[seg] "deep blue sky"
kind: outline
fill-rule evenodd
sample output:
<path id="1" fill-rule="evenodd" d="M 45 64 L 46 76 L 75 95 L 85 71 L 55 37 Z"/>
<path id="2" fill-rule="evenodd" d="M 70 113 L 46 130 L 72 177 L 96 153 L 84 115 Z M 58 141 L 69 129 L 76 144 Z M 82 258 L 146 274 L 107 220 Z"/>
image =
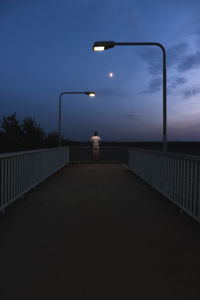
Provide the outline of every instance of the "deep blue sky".
<path id="1" fill-rule="evenodd" d="M 65 137 L 73 139 L 88 140 L 95 129 L 98 131 L 103 140 L 162 140 L 162 54 L 159 48 L 153 47 L 118 47 L 102 53 L 93 53 L 92 48 L 93 42 L 99 40 L 113 40 L 117 42 L 160 42 L 165 46 L 167 54 L 168 92 L 168 140 L 200 140 L 200 21 L 199 17 L 200 1 L 194 0 L 78 0 L 0 0 L 0 100 L 1 106 L 0 117 L 16 112 L 19 120 L 31 115 L 47 131 L 58 131 L 58 95 L 64 91 L 81 91 L 94 90 L 98 95 L 93 99 L 84 95 L 64 95 L 62 103 L 62 130 Z M 113 72 L 115 77 L 109 78 L 109 72 Z"/>

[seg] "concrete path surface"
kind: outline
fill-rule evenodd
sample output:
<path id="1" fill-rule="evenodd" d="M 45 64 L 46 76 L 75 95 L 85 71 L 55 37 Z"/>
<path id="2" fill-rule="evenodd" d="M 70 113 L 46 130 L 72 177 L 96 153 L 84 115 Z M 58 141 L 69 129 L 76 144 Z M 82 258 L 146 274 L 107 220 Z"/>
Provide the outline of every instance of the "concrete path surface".
<path id="1" fill-rule="evenodd" d="M 173 204 L 151 188 L 122 165 L 112 164 L 70 164 L 26 195 L 24 199 L 17 201 L 7 208 L 5 215 L 0 216 L 0 300 L 38 300 L 111 299 L 115 300 L 166 299 L 187 300 L 200 298 L 200 224 L 186 215 L 181 215 Z"/>

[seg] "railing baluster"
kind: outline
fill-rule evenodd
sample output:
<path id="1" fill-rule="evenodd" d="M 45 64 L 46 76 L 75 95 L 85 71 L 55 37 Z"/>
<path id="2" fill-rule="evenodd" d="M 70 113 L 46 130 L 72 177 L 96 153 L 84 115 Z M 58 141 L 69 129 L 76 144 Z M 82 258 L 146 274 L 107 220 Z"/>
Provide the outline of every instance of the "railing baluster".
<path id="1" fill-rule="evenodd" d="M 98 163 L 99 162 L 119 162 L 123 163 L 128 164 L 128 158 L 127 160 L 128 152 L 128 148 L 116 147 L 100 146 Z M 70 161 L 73 162 L 92 162 L 94 161 L 93 156 L 93 150 L 91 146 L 73 146 L 71 147 L 70 148 Z"/>
<path id="2" fill-rule="evenodd" d="M 129 168 L 137 175 L 142 178 L 162 193 L 192 216 L 197 220 L 200 221 L 200 157 L 182 154 L 170 153 L 166 153 L 135 148 L 131 148 L 129 151 Z"/>
<path id="3" fill-rule="evenodd" d="M 194 184 L 193 189 L 194 187 L 193 196 L 193 209 L 192 213 L 196 216 L 197 216 L 197 208 L 196 210 L 197 206 L 196 208 L 197 204 L 197 172 L 198 162 L 195 161 L 194 164 Z"/>
<path id="4" fill-rule="evenodd" d="M 179 203 L 180 207 L 182 207 L 183 195 L 183 161 L 184 160 L 180 159 L 180 167 L 179 165 L 180 169 L 180 173 L 179 188 Z"/>
<path id="5" fill-rule="evenodd" d="M 32 151 L 28 151 L 4 154 L 0 154 L 0 210 L 2 210 L 11 203 L 20 197 L 32 188 L 43 180 L 48 177 L 68 163 L 69 163 L 68 154 L 69 148 L 53 148 L 51 149 L 38 150 Z"/>
<path id="6" fill-rule="evenodd" d="M 193 195 L 194 177 L 193 172 L 193 161 L 191 161 L 190 164 L 190 171 L 189 186 L 189 209 L 191 213 L 193 209 L 193 204 L 194 200 Z"/>

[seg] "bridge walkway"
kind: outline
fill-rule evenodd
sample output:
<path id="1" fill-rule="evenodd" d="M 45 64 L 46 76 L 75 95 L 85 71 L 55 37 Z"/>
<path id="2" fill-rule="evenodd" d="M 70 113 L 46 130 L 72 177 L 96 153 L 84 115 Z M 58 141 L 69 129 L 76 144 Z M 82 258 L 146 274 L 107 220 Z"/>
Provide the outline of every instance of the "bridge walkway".
<path id="1" fill-rule="evenodd" d="M 0 217 L 0 256 L 1 260 L 0 271 L 0 300 L 48 300 L 111 299 L 115 300 L 150 299 L 198 299 L 200 292 L 199 276 L 200 266 L 200 224 L 186 215 L 180 214 L 174 204 L 164 198 L 123 166 L 119 164 L 94 164 L 70 164 L 26 195 L 24 199 L 17 201 L 7 208 L 6 213 Z"/>

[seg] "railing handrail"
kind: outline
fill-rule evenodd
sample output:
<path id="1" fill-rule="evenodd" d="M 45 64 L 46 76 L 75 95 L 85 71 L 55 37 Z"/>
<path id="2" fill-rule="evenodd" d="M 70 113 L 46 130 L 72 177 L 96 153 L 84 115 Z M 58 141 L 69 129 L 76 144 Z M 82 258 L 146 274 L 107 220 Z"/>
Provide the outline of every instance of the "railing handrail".
<path id="1" fill-rule="evenodd" d="M 118 146 L 112 145 L 114 146 L 101 145 L 100 143 L 100 147 L 113 148 L 128 148 L 128 145 L 127 147 L 125 146 Z M 91 145 L 73 145 L 69 147 L 78 147 L 83 148 L 86 147 L 84 148 L 93 147 Z"/>
<path id="2" fill-rule="evenodd" d="M 158 150 L 154 150 L 141 148 L 133 147 L 129 147 L 130 150 L 141 152 L 145 152 L 159 155 L 160 156 L 165 156 L 179 158 L 194 160 L 198 160 L 198 161 L 200 160 L 200 156 L 188 154 L 172 152 L 165 152 Z"/>
<path id="3" fill-rule="evenodd" d="M 124 149 L 128 150 L 129 147 L 127 146 L 128 147 L 124 146 L 106 146 L 100 145 L 99 149 L 101 149 L 108 148 L 106 149 L 111 148 L 120 149 Z M 71 148 L 92 148 L 92 146 L 90 145 L 86 146 L 68 146 Z"/>
<path id="4" fill-rule="evenodd" d="M 35 153 L 38 152 L 38 153 L 46 151 L 55 151 L 59 149 L 57 148 L 62 149 L 62 148 L 65 149 L 68 147 L 57 147 L 55 148 L 46 148 L 31 150 L 18 151 L 14 152 L 4 153 L 0 153 L 0 158 L 3 158 L 13 156 L 23 155 L 28 153 L 29 154 Z"/>

